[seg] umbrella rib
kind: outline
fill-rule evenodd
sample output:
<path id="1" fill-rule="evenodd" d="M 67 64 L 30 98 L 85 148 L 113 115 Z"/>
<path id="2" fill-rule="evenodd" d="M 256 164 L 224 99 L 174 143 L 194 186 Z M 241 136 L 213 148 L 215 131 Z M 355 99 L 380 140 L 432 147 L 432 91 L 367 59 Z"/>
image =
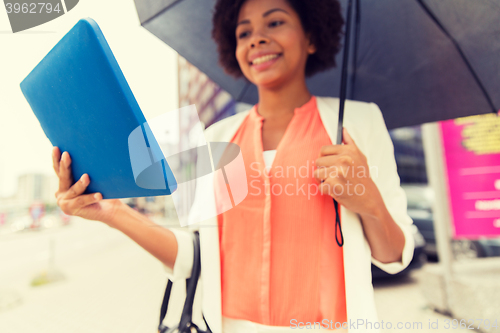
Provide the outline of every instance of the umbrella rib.
<path id="1" fill-rule="evenodd" d="M 494 114 L 498 114 L 494 104 L 485 88 L 481 82 L 477 74 L 470 63 L 465 54 L 458 43 L 448 31 L 434 14 L 429 7 L 425 4 L 423 0 L 416 0 L 420 5 L 429 16 L 441 30 L 451 41 L 454 45 L 458 52 L 474 78 L 480 89 L 483 93 Z"/>
<path id="2" fill-rule="evenodd" d="M 141 25 L 145 26 L 148 23 L 157 17 L 161 15 L 166 11 L 170 9 L 174 6 L 184 0 L 177 0 L 175 1 L 161 10 L 157 13 L 149 18 L 143 22 L 141 22 Z"/>

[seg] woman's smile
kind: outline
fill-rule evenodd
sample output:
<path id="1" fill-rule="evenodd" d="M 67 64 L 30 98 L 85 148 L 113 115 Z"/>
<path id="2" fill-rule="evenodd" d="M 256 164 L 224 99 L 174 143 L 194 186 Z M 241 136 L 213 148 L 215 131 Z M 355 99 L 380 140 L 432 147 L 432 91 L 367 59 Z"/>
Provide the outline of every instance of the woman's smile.
<path id="1" fill-rule="evenodd" d="M 251 68 L 257 71 L 262 71 L 270 67 L 271 66 L 281 58 L 282 54 L 280 53 L 270 53 L 272 54 L 267 54 L 259 56 L 253 59 L 250 63 Z"/>

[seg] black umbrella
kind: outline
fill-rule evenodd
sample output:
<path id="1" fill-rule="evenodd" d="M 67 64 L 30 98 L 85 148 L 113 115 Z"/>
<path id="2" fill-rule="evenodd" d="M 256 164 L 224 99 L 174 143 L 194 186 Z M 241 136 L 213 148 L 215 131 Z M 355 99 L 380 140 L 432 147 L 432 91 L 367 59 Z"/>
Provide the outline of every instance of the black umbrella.
<path id="1" fill-rule="evenodd" d="M 343 70 L 333 69 L 316 75 L 307 81 L 311 93 L 322 96 L 340 96 L 339 92 L 343 90 L 348 99 L 374 102 L 380 106 L 389 129 L 483 113 L 495 112 L 500 109 L 500 23 L 500 3 L 496 0 L 340 0 L 346 12 L 346 35 L 344 52 L 338 55 L 337 63 L 343 63 Z M 216 44 L 211 38 L 211 18 L 215 0 L 134 0 L 142 26 L 166 43 L 234 97 L 238 101 L 255 104 L 258 98 L 256 87 L 243 78 L 237 80 L 225 74 L 219 65 Z M 344 73 L 344 83 L 341 89 L 341 73 Z"/>

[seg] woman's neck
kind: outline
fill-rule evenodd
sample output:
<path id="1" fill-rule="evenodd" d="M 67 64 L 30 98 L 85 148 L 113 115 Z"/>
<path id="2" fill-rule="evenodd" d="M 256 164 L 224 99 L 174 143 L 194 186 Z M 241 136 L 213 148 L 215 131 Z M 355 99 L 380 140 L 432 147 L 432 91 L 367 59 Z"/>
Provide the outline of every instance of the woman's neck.
<path id="1" fill-rule="evenodd" d="M 258 113 L 265 119 L 280 118 L 284 116 L 288 116 L 294 112 L 294 109 L 300 107 L 309 101 L 312 96 L 308 89 L 304 79 L 282 85 L 278 88 L 271 88 L 259 87 L 259 94 Z"/>

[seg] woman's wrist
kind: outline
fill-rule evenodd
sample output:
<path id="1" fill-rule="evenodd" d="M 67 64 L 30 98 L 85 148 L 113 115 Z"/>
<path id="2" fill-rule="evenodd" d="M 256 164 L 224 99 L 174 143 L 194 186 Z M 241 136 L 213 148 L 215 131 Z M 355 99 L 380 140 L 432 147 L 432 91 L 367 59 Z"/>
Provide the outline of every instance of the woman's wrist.
<path id="1" fill-rule="evenodd" d="M 384 212 L 383 208 L 385 207 L 383 199 L 375 183 L 370 179 L 365 186 L 364 200 L 363 211 L 358 213 L 360 216 L 374 218 L 381 218 Z"/>
<path id="2" fill-rule="evenodd" d="M 117 205 L 116 209 L 107 221 L 102 221 L 109 226 L 121 232 L 130 238 L 158 259 L 164 264 L 171 268 L 173 267 L 177 254 L 177 241 L 174 233 L 167 228 L 162 227 L 151 220 L 146 216 L 135 210 L 123 202 L 121 205 Z"/>
<path id="3" fill-rule="evenodd" d="M 128 205 L 120 201 L 121 203 L 122 204 L 117 204 L 115 209 L 111 215 L 110 213 L 110 216 L 104 220 L 102 222 L 111 227 L 116 229 L 120 229 L 120 225 L 124 223 L 126 220 L 131 218 L 134 214 L 134 213 L 139 214 L 140 214 Z"/>

